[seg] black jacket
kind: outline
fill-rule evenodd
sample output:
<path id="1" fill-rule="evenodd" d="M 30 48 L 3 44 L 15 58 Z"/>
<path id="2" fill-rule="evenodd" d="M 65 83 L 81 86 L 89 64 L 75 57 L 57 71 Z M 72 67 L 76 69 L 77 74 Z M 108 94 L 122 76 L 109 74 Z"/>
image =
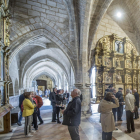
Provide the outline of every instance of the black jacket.
<path id="1" fill-rule="evenodd" d="M 21 94 L 19 97 L 19 108 L 21 108 L 21 105 L 24 99 L 25 99 L 24 94 Z"/>
<path id="2" fill-rule="evenodd" d="M 80 97 L 76 96 L 78 97 L 76 97 L 70 102 L 69 103 L 65 111 L 64 110 L 64 114 L 63 125 L 74 126 L 79 126 L 81 121 L 81 102 Z"/>
<path id="3" fill-rule="evenodd" d="M 56 103 L 56 93 L 55 92 L 51 92 L 50 97 L 51 105 L 55 105 Z"/>
<path id="4" fill-rule="evenodd" d="M 121 102 L 124 102 L 123 95 L 121 91 L 118 91 L 116 94 L 116 98 L 118 98 L 120 105 L 122 105 Z"/>
<path id="5" fill-rule="evenodd" d="M 139 95 L 136 91 L 134 94 L 136 102 L 135 100 L 135 106 L 139 107 Z"/>
<path id="6" fill-rule="evenodd" d="M 64 93 L 63 96 L 63 104 L 66 105 L 67 103 L 67 99 L 64 98 L 67 98 L 67 93 Z"/>
<path id="7" fill-rule="evenodd" d="M 63 104 L 63 95 L 59 94 L 56 94 L 56 104 L 59 105 Z"/>

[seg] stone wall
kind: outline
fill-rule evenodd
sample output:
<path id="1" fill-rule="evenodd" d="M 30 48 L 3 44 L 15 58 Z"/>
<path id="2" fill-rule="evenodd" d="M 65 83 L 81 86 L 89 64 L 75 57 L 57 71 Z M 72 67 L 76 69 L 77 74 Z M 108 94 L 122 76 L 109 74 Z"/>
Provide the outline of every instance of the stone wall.
<path id="1" fill-rule="evenodd" d="M 106 35 L 110 35 L 114 33 L 118 35 L 120 37 L 128 37 L 126 34 L 119 26 L 116 22 L 114 22 L 108 14 L 105 14 L 101 21 L 99 25 L 96 33 L 94 39 L 92 46 L 92 50 L 94 48 L 96 44 L 99 39 Z"/>

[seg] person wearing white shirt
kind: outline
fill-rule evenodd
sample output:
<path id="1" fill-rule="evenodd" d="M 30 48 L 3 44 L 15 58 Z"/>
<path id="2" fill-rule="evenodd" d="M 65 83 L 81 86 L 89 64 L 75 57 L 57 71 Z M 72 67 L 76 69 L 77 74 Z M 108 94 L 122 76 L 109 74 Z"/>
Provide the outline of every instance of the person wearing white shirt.
<path id="1" fill-rule="evenodd" d="M 134 121 L 133 116 L 135 105 L 134 107 L 135 103 L 135 99 L 134 95 L 130 94 L 130 90 L 128 89 L 126 90 L 125 105 L 126 113 L 127 127 L 127 131 L 124 132 L 129 133 L 130 133 L 132 132 L 130 131 L 135 132 Z"/>

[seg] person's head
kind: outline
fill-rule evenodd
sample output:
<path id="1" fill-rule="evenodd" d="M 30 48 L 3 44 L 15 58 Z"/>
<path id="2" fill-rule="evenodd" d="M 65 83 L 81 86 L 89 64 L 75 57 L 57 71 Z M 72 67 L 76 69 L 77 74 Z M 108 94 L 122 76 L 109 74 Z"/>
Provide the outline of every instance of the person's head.
<path id="1" fill-rule="evenodd" d="M 31 92 L 31 96 L 33 99 L 36 95 L 34 91 Z"/>
<path id="2" fill-rule="evenodd" d="M 112 93 L 110 92 L 108 92 L 105 97 L 106 102 L 107 101 L 111 101 L 112 97 Z"/>
<path id="3" fill-rule="evenodd" d="M 113 87 L 113 85 L 109 85 L 109 87 L 107 88 L 112 89 Z"/>
<path id="4" fill-rule="evenodd" d="M 130 93 L 130 89 L 126 89 L 126 94 Z"/>
<path id="5" fill-rule="evenodd" d="M 138 91 L 136 90 L 135 88 L 133 91 L 134 93 Z"/>
<path id="6" fill-rule="evenodd" d="M 78 89 L 74 89 L 71 93 L 71 97 L 73 98 L 81 95 L 81 91 Z"/>
<path id="7" fill-rule="evenodd" d="M 119 88 L 118 90 L 122 92 L 123 90 L 123 88 Z"/>
<path id="8" fill-rule="evenodd" d="M 63 95 L 64 91 L 62 88 L 62 93 Z"/>
<path id="9" fill-rule="evenodd" d="M 115 88 L 113 90 L 114 95 L 115 93 L 116 95 L 116 91 L 117 92 Z"/>
<path id="10" fill-rule="evenodd" d="M 130 94 L 132 94 L 132 90 L 130 90 Z"/>
<path id="11" fill-rule="evenodd" d="M 64 92 L 67 93 L 67 90 Z"/>
<path id="12" fill-rule="evenodd" d="M 53 92 L 57 93 L 55 92 L 57 92 L 57 88 L 53 88 Z"/>
<path id="13" fill-rule="evenodd" d="M 57 90 L 57 94 L 61 94 L 61 90 Z"/>
<path id="14" fill-rule="evenodd" d="M 25 92 L 24 95 L 25 98 L 31 98 L 31 92 Z"/>

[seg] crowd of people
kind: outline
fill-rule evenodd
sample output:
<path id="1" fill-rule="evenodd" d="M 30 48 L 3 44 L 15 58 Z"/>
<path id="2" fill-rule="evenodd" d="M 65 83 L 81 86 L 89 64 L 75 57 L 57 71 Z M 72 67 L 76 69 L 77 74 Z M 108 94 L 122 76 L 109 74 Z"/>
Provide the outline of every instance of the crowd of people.
<path id="1" fill-rule="evenodd" d="M 61 123 L 59 119 L 63 116 L 63 125 L 67 125 L 71 136 L 72 140 L 80 140 L 79 131 L 79 126 L 81 118 L 81 99 L 82 99 L 80 90 L 78 89 L 74 89 L 71 93 L 72 101 L 69 102 L 69 98 L 70 96 L 68 92 L 66 90 L 65 94 L 63 89 L 58 90 L 55 88 L 52 90 L 54 91 L 49 94 L 49 99 L 51 102 L 53 112 L 52 113 L 52 122 L 56 122 L 59 124 Z M 32 137 L 34 132 L 35 133 L 37 129 L 38 131 L 38 125 L 44 124 L 40 114 L 40 109 L 43 104 L 42 98 L 40 96 L 36 95 L 36 92 L 25 92 L 19 96 L 19 103 L 20 113 L 18 123 L 19 126 L 21 126 L 22 117 L 25 117 L 25 120 L 24 133 L 26 137 Z M 41 123 L 37 124 L 37 117 L 40 122 Z M 32 125 L 35 128 L 33 129 L 32 130 Z"/>
<path id="2" fill-rule="evenodd" d="M 19 97 L 19 103 L 20 113 L 18 121 L 17 125 L 18 124 L 19 126 L 23 125 L 21 123 L 23 117 L 25 117 L 25 123 L 24 130 L 25 136 L 30 137 L 34 135 L 31 135 L 31 133 L 35 133 L 38 129 L 38 125 L 44 124 L 43 123 L 43 121 L 40 114 L 40 109 L 43 104 L 42 98 L 39 96 L 35 94 L 37 93 L 33 92 L 26 92 L 22 94 Z M 37 116 L 40 122 L 41 123 L 37 124 Z M 31 129 L 31 126 L 35 127 L 34 128 L 34 130 Z"/>
<path id="3" fill-rule="evenodd" d="M 114 130 L 118 130 L 118 128 L 114 127 L 117 125 L 117 121 L 122 121 L 123 110 L 123 106 L 125 105 L 126 115 L 127 126 L 127 130 L 124 132 L 127 133 L 135 132 L 134 119 L 138 119 L 139 117 L 138 113 L 139 103 L 139 94 L 138 94 L 136 89 L 133 90 L 134 95 L 133 95 L 131 90 L 129 89 L 126 90 L 125 102 L 122 92 L 124 90 L 121 88 L 118 89 L 118 93 L 116 90 L 111 84 L 105 91 L 104 98 L 99 104 L 98 111 L 101 115 L 100 121 L 102 126 L 102 140 L 112 140 L 112 133 Z"/>
<path id="4" fill-rule="evenodd" d="M 125 100 L 122 92 L 123 90 L 122 88 L 118 88 L 118 93 L 114 87 L 113 86 L 109 86 L 105 91 L 104 98 L 99 104 L 98 108 L 98 112 L 102 114 L 100 116 L 100 120 L 102 127 L 102 140 L 112 140 L 112 133 L 114 130 L 118 130 L 117 125 L 117 121 L 122 121 L 123 110 L 123 106 L 125 105 L 126 115 L 127 126 L 127 130 L 124 132 L 127 133 L 135 132 L 134 119 L 138 119 L 139 117 L 138 111 L 139 105 L 139 94 L 138 94 L 136 89 L 133 90 L 134 95 L 130 89 L 126 89 L 126 93 Z M 79 131 L 79 127 L 81 119 L 81 101 L 83 98 L 79 89 L 74 89 L 71 93 L 72 100 L 70 102 L 69 99 L 70 95 L 66 90 L 65 94 L 63 89 L 57 90 L 57 87 L 52 90 L 54 91 L 49 94 L 49 100 L 51 101 L 52 109 L 52 122 L 56 122 L 61 125 L 60 117 L 61 118 L 63 114 L 63 120 L 62 124 L 68 126 L 68 129 L 72 140 L 80 140 Z M 29 137 L 33 136 L 32 134 L 36 132 L 37 129 L 38 131 L 38 125 L 44 124 L 43 123 L 43 121 L 40 115 L 40 108 L 43 104 L 42 98 L 39 96 L 34 92 L 25 92 L 24 94 L 20 95 L 19 100 L 20 114 L 19 118 L 18 125 L 22 125 L 21 123 L 22 117 L 25 117 L 25 123 L 24 130 L 25 136 Z M 37 116 L 40 122 L 41 123 L 37 124 Z M 33 125 L 34 129 L 33 131 L 32 127 Z"/>

